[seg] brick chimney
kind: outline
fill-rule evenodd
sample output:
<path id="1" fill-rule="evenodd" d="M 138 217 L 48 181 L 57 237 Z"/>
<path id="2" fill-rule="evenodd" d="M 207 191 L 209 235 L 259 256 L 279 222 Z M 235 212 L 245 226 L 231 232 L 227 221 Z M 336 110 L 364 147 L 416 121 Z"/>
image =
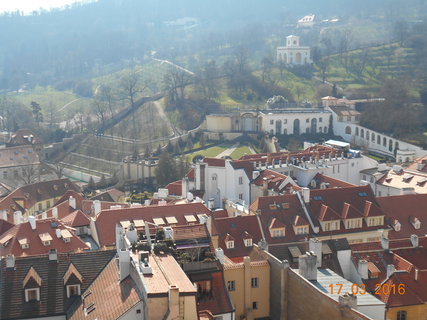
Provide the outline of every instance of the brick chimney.
<path id="1" fill-rule="evenodd" d="M 389 264 L 388 266 L 387 264 L 387 278 L 389 278 L 395 271 L 395 266 L 393 264 Z"/>
<path id="2" fill-rule="evenodd" d="M 55 249 L 50 249 L 49 252 L 49 261 L 55 262 L 59 261 L 58 260 L 57 250 Z"/>
<path id="3" fill-rule="evenodd" d="M 14 214 L 14 224 L 16 225 L 21 223 L 22 221 L 22 212 L 20 211 L 15 211 Z"/>
<path id="4" fill-rule="evenodd" d="M 389 248 L 389 239 L 385 237 L 384 232 L 381 236 L 381 245 L 384 250 L 388 250 Z"/>
<path id="5" fill-rule="evenodd" d="M 28 223 L 30 224 L 31 228 L 33 231 L 36 230 L 36 218 L 33 216 L 29 216 L 28 219 Z"/>
<path id="6" fill-rule="evenodd" d="M 410 239 L 411 241 L 411 245 L 412 243 L 413 248 L 418 248 L 419 244 L 419 239 L 417 235 L 413 234 Z"/>
<path id="7" fill-rule="evenodd" d="M 10 254 L 6 256 L 6 268 L 15 268 L 15 256 L 12 254 Z"/>
<path id="8" fill-rule="evenodd" d="M 300 256 L 299 259 L 299 274 L 308 280 L 317 280 L 317 259 L 316 255 L 312 252 L 308 252 L 305 254 Z"/>
<path id="9" fill-rule="evenodd" d="M 121 249 L 118 251 L 119 261 L 119 276 L 120 276 L 119 280 L 121 281 L 125 279 L 126 277 L 130 275 L 130 254 L 129 250 L 125 249 Z"/>
<path id="10" fill-rule="evenodd" d="M 94 214 L 96 215 L 101 212 L 101 202 L 98 200 L 94 200 L 93 204 L 94 208 Z"/>
<path id="11" fill-rule="evenodd" d="M 69 199 L 69 206 L 70 206 L 74 209 L 76 209 L 76 199 L 74 197 L 70 196 Z"/>

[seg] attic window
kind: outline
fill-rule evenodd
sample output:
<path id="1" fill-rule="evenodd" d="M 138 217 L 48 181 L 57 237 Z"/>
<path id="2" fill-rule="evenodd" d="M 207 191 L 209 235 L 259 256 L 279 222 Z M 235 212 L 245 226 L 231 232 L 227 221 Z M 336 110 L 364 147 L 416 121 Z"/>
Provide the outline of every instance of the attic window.
<path id="1" fill-rule="evenodd" d="M 19 239 L 18 241 L 21 246 L 22 249 L 28 249 L 29 247 L 29 243 L 27 238 L 22 238 L 24 239 Z"/>
<path id="2" fill-rule="evenodd" d="M 323 200 L 323 197 L 321 196 L 313 196 L 313 200 L 319 201 Z"/>
<path id="3" fill-rule="evenodd" d="M 58 185 L 54 184 L 56 185 L 53 185 L 53 188 L 56 192 L 58 189 Z"/>
<path id="4" fill-rule="evenodd" d="M 289 203 L 285 203 L 285 202 L 281 204 L 283 209 L 289 209 L 290 205 Z"/>
<path id="5" fill-rule="evenodd" d="M 227 249 L 233 249 L 234 247 L 234 241 L 227 241 L 226 244 Z"/>
<path id="6" fill-rule="evenodd" d="M 253 243 L 252 244 L 252 239 L 250 238 L 248 239 L 244 239 L 245 247 L 251 247 Z"/>
<path id="7" fill-rule="evenodd" d="M 274 203 L 275 204 L 270 204 L 269 207 L 270 210 L 275 210 L 276 208 L 276 204 Z"/>
<path id="8" fill-rule="evenodd" d="M 68 285 L 66 286 L 67 290 L 67 298 L 69 298 L 73 296 L 77 296 L 81 295 L 81 288 L 80 284 L 71 284 L 73 285 Z"/>
<path id="9" fill-rule="evenodd" d="M 31 288 L 29 289 L 25 289 L 25 300 L 26 302 L 35 301 L 40 301 L 40 289 L 38 288 Z"/>
<path id="10" fill-rule="evenodd" d="M 365 192 L 360 192 L 357 194 L 361 197 L 367 197 L 368 194 Z"/>

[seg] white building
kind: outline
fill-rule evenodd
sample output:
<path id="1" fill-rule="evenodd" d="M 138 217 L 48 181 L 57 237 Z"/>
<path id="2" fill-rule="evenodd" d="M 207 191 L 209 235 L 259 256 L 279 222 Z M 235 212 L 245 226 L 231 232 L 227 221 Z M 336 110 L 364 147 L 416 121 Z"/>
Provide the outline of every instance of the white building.
<path id="1" fill-rule="evenodd" d="M 298 109 L 271 110 L 260 112 L 260 123 L 262 131 L 272 134 L 293 134 L 298 135 L 304 133 L 327 133 L 329 129 L 329 120 L 331 115 L 330 111 L 318 108 L 314 109 L 304 108 Z"/>
<path id="2" fill-rule="evenodd" d="M 299 40 L 298 36 L 291 35 L 286 37 L 286 45 L 283 47 L 277 47 L 277 61 L 283 61 L 287 64 L 292 65 L 303 65 L 312 63 L 312 60 L 310 56 L 310 47 L 306 47 L 300 46 Z"/>
<path id="3" fill-rule="evenodd" d="M 297 27 L 313 27 L 315 23 L 315 15 L 313 14 L 309 14 L 298 20 L 297 25 Z"/>

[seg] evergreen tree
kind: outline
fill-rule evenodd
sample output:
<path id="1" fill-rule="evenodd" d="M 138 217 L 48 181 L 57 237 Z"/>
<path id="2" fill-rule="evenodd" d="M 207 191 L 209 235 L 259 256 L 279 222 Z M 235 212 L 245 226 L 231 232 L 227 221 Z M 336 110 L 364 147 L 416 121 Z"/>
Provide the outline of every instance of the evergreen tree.
<path id="1" fill-rule="evenodd" d="M 38 124 L 42 122 L 43 122 L 43 116 L 41 111 L 41 107 L 37 102 L 33 101 L 32 100 L 31 105 L 32 111 L 34 119 L 34 121 Z"/>
<path id="2" fill-rule="evenodd" d="M 95 184 L 94 180 L 92 176 L 91 175 L 87 186 L 87 188 L 90 190 L 94 190 L 95 188 Z"/>
<path id="3" fill-rule="evenodd" d="M 174 160 L 171 156 L 167 151 L 165 151 L 161 153 L 158 163 L 156 171 L 157 184 L 160 186 L 164 186 L 169 183 L 176 180 L 177 179 L 176 168 L 176 164 Z"/>
<path id="4" fill-rule="evenodd" d="M 204 134 L 202 133 L 201 137 L 200 138 L 200 144 L 203 148 L 206 144 L 206 139 Z"/>

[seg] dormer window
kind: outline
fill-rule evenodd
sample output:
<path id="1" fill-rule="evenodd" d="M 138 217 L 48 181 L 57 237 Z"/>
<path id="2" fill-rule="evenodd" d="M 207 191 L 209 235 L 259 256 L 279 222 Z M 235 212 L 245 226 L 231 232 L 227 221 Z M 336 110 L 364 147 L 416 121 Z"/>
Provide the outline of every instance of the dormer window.
<path id="1" fill-rule="evenodd" d="M 36 301 L 40 301 L 40 289 L 42 281 L 41 277 L 39 275 L 34 268 L 35 267 L 31 267 L 23 281 L 23 285 L 25 296 L 25 301 L 27 302 Z"/>
<path id="2" fill-rule="evenodd" d="M 296 234 L 299 235 L 308 234 L 308 228 L 309 230 L 308 226 L 299 226 L 301 227 L 296 227 Z"/>
<path id="3" fill-rule="evenodd" d="M 416 218 L 411 219 L 411 222 L 413 226 L 416 230 L 420 229 L 421 225 L 421 223 L 419 219 L 415 217 Z"/>
<path id="4" fill-rule="evenodd" d="M 234 241 L 232 240 L 228 241 L 227 240 L 226 245 L 227 249 L 233 249 L 234 247 Z"/>
<path id="5" fill-rule="evenodd" d="M 355 219 L 345 219 L 345 228 L 348 229 L 361 228 L 362 226 L 362 218 L 357 218 Z"/>
<path id="6" fill-rule="evenodd" d="M 253 243 L 252 244 L 252 239 L 250 238 L 248 239 L 244 239 L 245 246 L 247 247 L 251 247 Z"/>
<path id="7" fill-rule="evenodd" d="M 399 231 L 401 230 L 401 225 L 399 221 L 397 220 L 395 220 L 393 224 L 393 229 L 398 232 Z"/>
<path id="8" fill-rule="evenodd" d="M 367 223 L 368 227 L 374 226 L 378 226 L 383 225 L 384 221 L 384 217 L 382 216 L 378 216 L 376 217 L 368 217 L 367 219 Z"/>
<path id="9" fill-rule="evenodd" d="M 73 285 L 68 285 L 66 286 L 67 290 L 67 298 L 69 298 L 73 296 L 77 296 L 81 295 L 81 288 L 80 284 L 71 284 Z"/>
<path id="10" fill-rule="evenodd" d="M 31 288 L 29 289 L 25 289 L 25 301 L 27 302 L 36 301 L 40 301 L 40 288 Z"/>
<path id="11" fill-rule="evenodd" d="M 29 242 L 27 238 L 22 238 L 24 239 L 19 239 L 18 241 L 22 249 L 28 249 L 29 247 Z"/>

